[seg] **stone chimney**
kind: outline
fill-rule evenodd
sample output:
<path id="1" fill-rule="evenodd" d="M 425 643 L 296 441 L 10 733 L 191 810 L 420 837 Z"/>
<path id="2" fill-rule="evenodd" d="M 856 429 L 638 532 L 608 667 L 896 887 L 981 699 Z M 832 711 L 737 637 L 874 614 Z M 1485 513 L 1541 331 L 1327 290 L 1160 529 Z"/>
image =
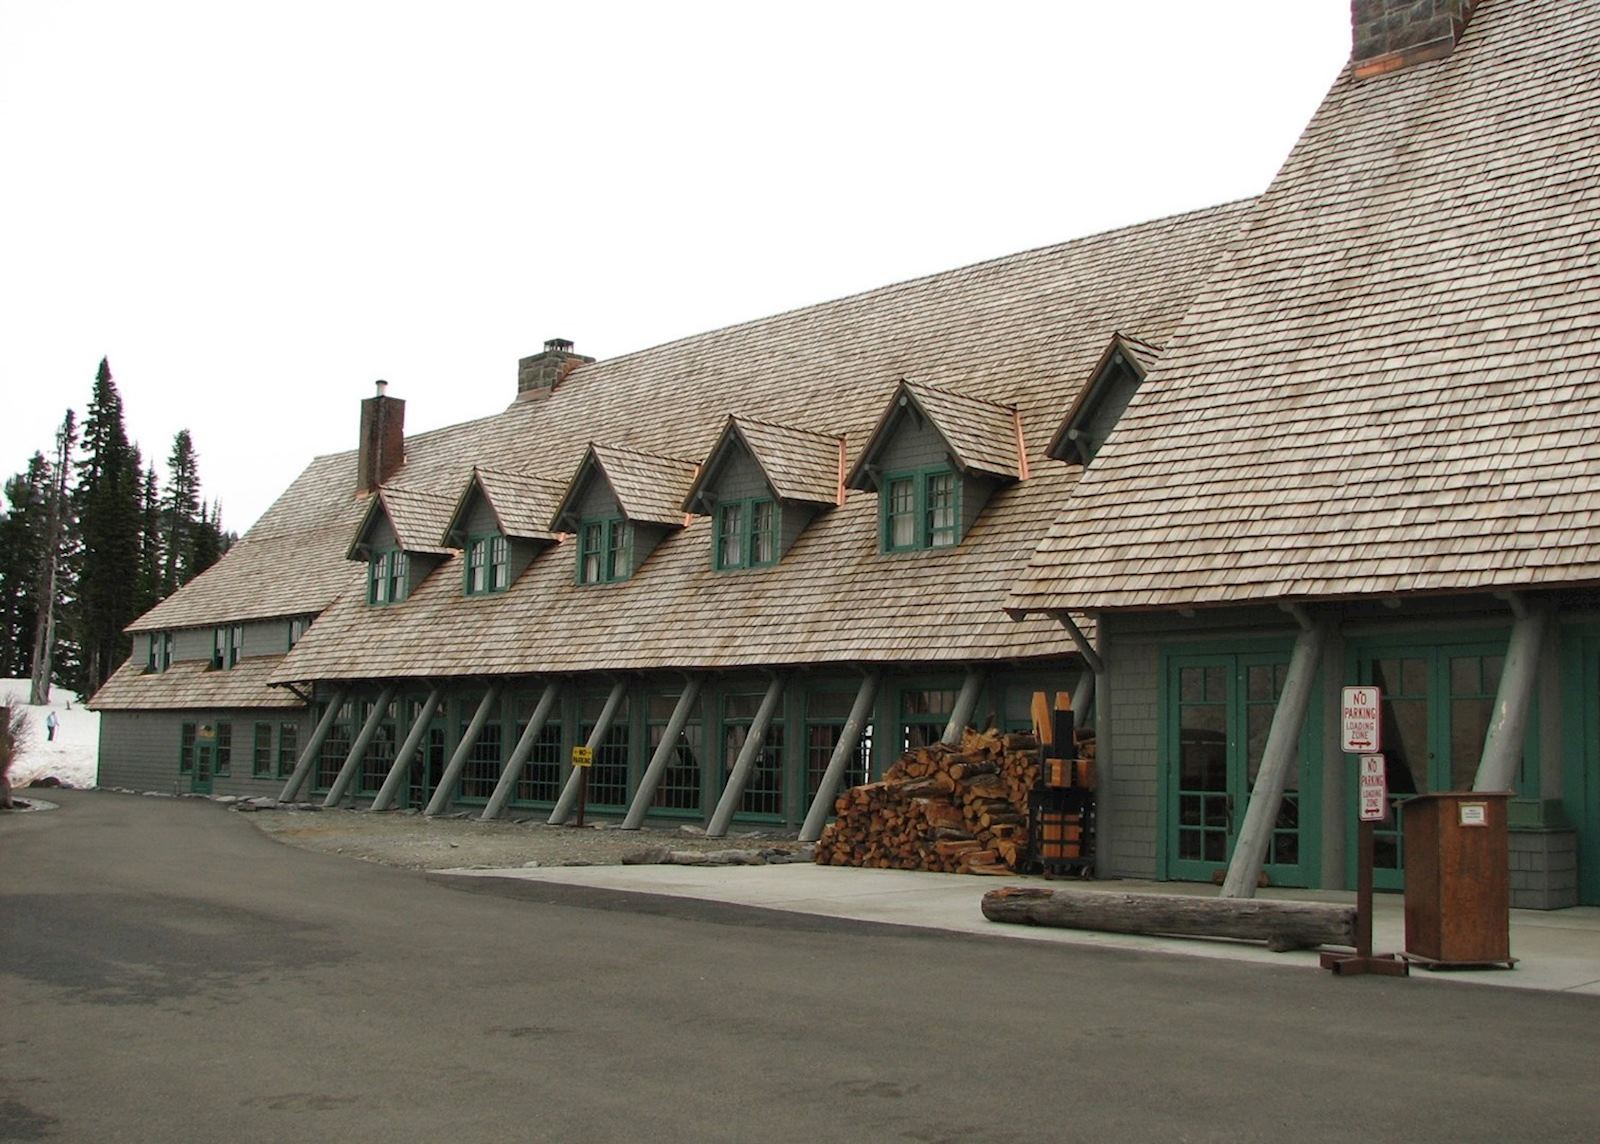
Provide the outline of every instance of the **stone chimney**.
<path id="1" fill-rule="evenodd" d="M 405 401 L 386 395 L 387 382 L 379 379 L 376 383 L 376 395 L 362 401 L 358 464 L 358 493 L 370 493 L 390 478 L 403 464 L 404 442 L 403 428 Z"/>
<path id="2" fill-rule="evenodd" d="M 1480 0 L 1352 0 L 1353 51 L 1352 64 L 1357 79 L 1377 76 L 1451 54 Z"/>
<path id="3" fill-rule="evenodd" d="M 579 355 L 573 352 L 573 342 L 557 338 L 545 341 L 543 352 L 519 360 L 517 401 L 531 400 L 548 395 L 578 366 L 594 362 L 594 358 Z"/>

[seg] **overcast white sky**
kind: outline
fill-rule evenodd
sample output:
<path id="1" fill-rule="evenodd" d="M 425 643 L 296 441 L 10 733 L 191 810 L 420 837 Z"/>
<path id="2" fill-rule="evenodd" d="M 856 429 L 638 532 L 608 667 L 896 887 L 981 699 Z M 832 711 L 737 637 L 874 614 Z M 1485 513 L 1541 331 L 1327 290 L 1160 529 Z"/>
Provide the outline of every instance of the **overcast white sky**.
<path id="1" fill-rule="evenodd" d="M 134 439 L 163 465 L 176 429 L 192 430 L 207 498 L 221 498 L 225 525 L 243 532 L 312 456 L 355 446 L 359 401 L 382 376 L 406 402 L 410 433 L 497 411 L 513 398 L 516 361 L 558 335 L 601 359 L 769 313 L 1092 232 L 1258 193 L 1270 179 L 1349 53 L 1349 0 L 1153 0 L 957 3 L 613 3 L 150 0 L 0 0 L 0 476 L 18 471 L 51 437 L 68 404 L 83 412 L 98 359 L 109 356 Z"/>

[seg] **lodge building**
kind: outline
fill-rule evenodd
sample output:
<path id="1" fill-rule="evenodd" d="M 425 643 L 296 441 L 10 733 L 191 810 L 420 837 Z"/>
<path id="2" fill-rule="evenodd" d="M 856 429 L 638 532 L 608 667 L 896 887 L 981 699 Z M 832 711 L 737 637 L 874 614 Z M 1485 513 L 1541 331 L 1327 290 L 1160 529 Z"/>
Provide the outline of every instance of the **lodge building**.
<path id="1" fill-rule="evenodd" d="M 135 653 L 92 699 L 102 716 L 102 785 L 309 797 L 328 803 L 567 820 L 573 809 L 572 747 L 591 746 L 590 811 L 624 820 L 817 830 L 835 786 L 879 774 L 904 749 L 968 723 L 1026 727 L 1034 691 L 1068 692 L 1099 740 L 1102 875 L 1335 887 L 1353 884 L 1355 786 L 1334 725 L 1341 685 L 1378 684 L 1392 795 L 1451 789 L 1511 790 L 1513 904 L 1544 909 L 1600 901 L 1600 267 L 1598 263 L 1600 0 L 1355 0 L 1353 58 L 1262 197 L 1092 236 L 595 362 L 557 338 L 520 364 L 514 400 L 496 415 L 408 437 L 402 401 L 382 391 L 362 402 L 356 449 L 315 460 L 219 564 L 134 623 Z M 1401 837 L 1380 831 L 1380 886 L 1404 877 Z"/>

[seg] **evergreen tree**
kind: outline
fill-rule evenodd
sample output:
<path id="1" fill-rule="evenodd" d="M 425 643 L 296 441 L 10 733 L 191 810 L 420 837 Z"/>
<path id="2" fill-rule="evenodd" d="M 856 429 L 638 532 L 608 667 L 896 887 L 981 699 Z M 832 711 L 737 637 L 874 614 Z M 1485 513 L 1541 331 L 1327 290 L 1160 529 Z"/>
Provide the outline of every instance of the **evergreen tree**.
<path id="1" fill-rule="evenodd" d="M 122 630 L 134 617 L 135 580 L 140 552 L 139 533 L 142 484 L 137 458 L 126 436 L 121 402 L 107 360 L 101 359 L 86 416 L 74 500 L 80 547 L 76 571 L 76 612 L 73 622 L 82 651 L 81 678 L 72 680 L 86 695 L 92 693 L 127 655 L 132 643 Z"/>
<path id="2" fill-rule="evenodd" d="M 56 459 L 50 487 L 44 539 L 40 559 L 36 596 L 34 637 L 31 650 L 30 705 L 43 705 L 49 701 L 51 687 L 56 675 L 57 620 L 62 611 L 63 582 L 66 578 L 62 575 L 63 537 L 68 531 L 67 484 L 72 453 L 77 440 L 77 426 L 75 412 L 69 407 L 56 436 Z"/>
<path id="3" fill-rule="evenodd" d="M 0 678 L 23 678 L 31 674 L 39 591 L 39 577 L 47 543 L 49 500 L 52 486 L 51 468 L 42 453 L 35 453 L 24 471 L 4 482 L 5 511 L 0 516 Z"/>
<path id="4" fill-rule="evenodd" d="M 164 596 L 162 589 L 164 561 L 164 528 L 163 511 L 157 474 L 153 463 L 144 472 L 141 494 L 140 519 L 140 559 L 135 604 L 135 615 L 141 615 L 157 604 Z"/>
<path id="5" fill-rule="evenodd" d="M 200 574 L 215 563 L 227 549 L 231 540 L 222 532 L 220 524 L 221 510 L 220 502 L 214 502 L 208 514 L 207 506 L 202 505 L 199 519 L 196 524 L 191 578 Z"/>
<path id="6" fill-rule="evenodd" d="M 164 506 L 166 522 L 165 563 L 161 584 L 161 597 L 169 595 L 197 573 L 195 567 L 203 514 L 200 504 L 197 459 L 189 431 L 181 428 L 175 436 L 168 462 L 168 480 Z"/>

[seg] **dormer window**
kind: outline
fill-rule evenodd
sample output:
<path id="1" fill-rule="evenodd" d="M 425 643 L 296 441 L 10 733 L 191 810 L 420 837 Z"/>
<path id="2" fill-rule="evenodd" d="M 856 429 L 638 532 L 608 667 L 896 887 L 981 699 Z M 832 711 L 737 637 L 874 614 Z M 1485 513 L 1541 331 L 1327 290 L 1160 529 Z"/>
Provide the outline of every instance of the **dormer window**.
<path id="1" fill-rule="evenodd" d="M 509 586 L 509 549 L 505 536 L 498 534 L 470 537 L 466 551 L 465 589 L 467 596 L 504 592 Z"/>
<path id="2" fill-rule="evenodd" d="M 910 472 L 892 473 L 885 476 L 880 497 L 882 551 L 893 552 L 952 546 L 958 542 L 960 531 L 960 485 L 953 470 L 941 466 Z"/>
<path id="3" fill-rule="evenodd" d="M 211 667 L 218 670 L 231 668 L 237 664 L 242 648 L 242 626 L 238 625 L 216 627 L 213 632 L 213 648 L 211 660 Z"/>
<path id="4" fill-rule="evenodd" d="M 751 498 L 717 505 L 715 516 L 715 536 L 716 566 L 719 570 L 744 569 L 769 566 L 777 559 L 778 509 L 773 500 L 766 498 Z"/>
<path id="5" fill-rule="evenodd" d="M 580 522 L 578 534 L 578 583 L 583 584 L 609 583 L 627 579 L 627 563 L 625 559 L 627 522 L 618 516 L 599 519 L 586 519 Z"/>
<path id="6" fill-rule="evenodd" d="M 296 617 L 288 620 L 288 646 L 291 651 L 304 635 L 309 623 L 306 617 Z"/>
<path id="7" fill-rule="evenodd" d="M 170 667 L 173 657 L 176 636 L 170 632 L 154 632 L 147 635 L 147 660 L 146 671 L 151 673 L 164 672 Z"/>
<path id="8" fill-rule="evenodd" d="M 397 549 L 374 550 L 369 557 L 368 580 L 368 603 L 374 605 L 397 603 L 405 599 L 408 593 L 408 556 L 403 550 Z M 291 647 L 296 635 L 291 629 Z"/>

